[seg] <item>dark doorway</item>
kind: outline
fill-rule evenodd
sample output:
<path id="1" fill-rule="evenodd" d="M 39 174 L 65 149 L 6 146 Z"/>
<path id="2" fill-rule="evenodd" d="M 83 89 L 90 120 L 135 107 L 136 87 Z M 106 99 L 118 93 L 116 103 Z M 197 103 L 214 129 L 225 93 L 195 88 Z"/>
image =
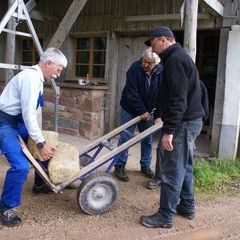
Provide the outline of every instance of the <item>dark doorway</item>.
<path id="1" fill-rule="evenodd" d="M 197 35 L 197 49 L 196 64 L 199 72 L 199 76 L 201 80 L 205 83 L 208 91 L 209 101 L 209 117 L 203 128 L 203 133 L 206 133 L 211 138 L 212 123 L 213 117 L 213 113 L 215 97 L 215 92 L 217 75 L 218 55 L 219 48 L 220 30 L 198 30 Z M 177 31 L 173 34 L 175 34 L 177 42 L 183 45 L 183 38 L 184 36 L 183 31 Z"/>

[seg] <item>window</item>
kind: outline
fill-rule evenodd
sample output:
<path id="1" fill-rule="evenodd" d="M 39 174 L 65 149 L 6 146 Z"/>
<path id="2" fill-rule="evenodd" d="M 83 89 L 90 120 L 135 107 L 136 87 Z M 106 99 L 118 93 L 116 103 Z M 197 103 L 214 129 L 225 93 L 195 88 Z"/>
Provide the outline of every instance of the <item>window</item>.
<path id="1" fill-rule="evenodd" d="M 77 38 L 76 44 L 75 65 L 75 78 L 97 79 L 104 79 L 105 67 L 106 43 L 106 38 L 96 37 L 92 37 L 90 38 Z"/>
<path id="2" fill-rule="evenodd" d="M 39 59 L 39 56 L 36 48 L 34 43 L 32 39 L 24 39 L 22 40 L 22 44 L 21 61 L 22 65 L 25 65 L 30 66 L 38 63 Z M 39 40 L 41 44 L 42 46 L 42 40 Z"/>

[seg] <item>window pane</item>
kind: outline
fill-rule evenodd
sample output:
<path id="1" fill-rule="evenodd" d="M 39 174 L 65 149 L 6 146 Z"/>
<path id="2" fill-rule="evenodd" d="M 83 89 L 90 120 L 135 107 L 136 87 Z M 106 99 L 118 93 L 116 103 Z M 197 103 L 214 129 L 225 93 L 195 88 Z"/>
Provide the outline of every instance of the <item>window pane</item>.
<path id="1" fill-rule="evenodd" d="M 31 40 L 24 39 L 23 42 L 23 50 L 32 50 L 33 46 L 33 41 Z"/>
<path id="2" fill-rule="evenodd" d="M 95 38 L 94 41 L 94 49 L 100 49 L 105 50 L 106 48 L 106 39 L 104 38 Z"/>
<path id="3" fill-rule="evenodd" d="M 79 50 L 90 49 L 90 39 L 88 38 L 79 38 L 77 41 L 77 49 Z"/>
<path id="4" fill-rule="evenodd" d="M 105 51 L 97 51 L 99 52 L 94 51 L 93 55 L 94 53 L 94 63 L 97 64 L 105 64 Z"/>
<path id="5" fill-rule="evenodd" d="M 88 65 L 89 61 L 89 51 L 80 51 L 82 52 L 77 52 L 76 61 L 76 63 L 87 63 Z"/>
<path id="6" fill-rule="evenodd" d="M 104 78 L 105 66 L 93 66 L 93 77 L 100 78 Z"/>
<path id="7" fill-rule="evenodd" d="M 76 68 L 76 77 L 86 77 L 88 73 L 88 65 L 77 65 Z"/>
<path id="8" fill-rule="evenodd" d="M 23 51 L 22 56 L 23 60 L 22 58 L 23 62 L 32 62 L 32 52 L 30 51 Z"/>
<path id="9" fill-rule="evenodd" d="M 38 63 L 40 58 L 39 57 L 38 53 L 39 52 L 35 51 L 35 63 Z"/>

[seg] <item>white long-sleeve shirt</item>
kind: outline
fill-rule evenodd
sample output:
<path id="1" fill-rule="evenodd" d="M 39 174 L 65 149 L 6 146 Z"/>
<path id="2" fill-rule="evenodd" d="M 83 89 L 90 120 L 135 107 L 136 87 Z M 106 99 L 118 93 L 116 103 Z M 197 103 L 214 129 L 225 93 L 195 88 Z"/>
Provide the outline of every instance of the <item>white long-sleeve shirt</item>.
<path id="1" fill-rule="evenodd" d="M 42 71 L 38 65 L 35 65 L 31 67 L 22 71 L 12 78 L 8 83 L 4 89 L 0 97 L 0 110 L 8 114 L 15 116 L 21 113 L 26 127 L 30 136 L 36 143 L 43 142 L 44 140 L 41 130 L 38 124 L 37 117 L 37 106 L 39 94 L 43 95 L 43 87 L 44 77 Z"/>

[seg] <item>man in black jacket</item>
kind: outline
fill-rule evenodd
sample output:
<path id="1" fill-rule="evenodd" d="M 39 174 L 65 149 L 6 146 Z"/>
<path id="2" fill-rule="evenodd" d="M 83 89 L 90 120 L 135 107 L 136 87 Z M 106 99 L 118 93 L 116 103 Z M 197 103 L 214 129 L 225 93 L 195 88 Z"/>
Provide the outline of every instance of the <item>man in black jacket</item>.
<path id="1" fill-rule="evenodd" d="M 172 31 L 167 27 L 154 27 L 149 34 L 150 39 L 144 43 L 152 46 L 153 51 L 159 54 L 163 65 L 163 75 L 160 93 L 160 98 L 159 107 L 156 115 L 161 118 L 163 122 L 162 134 L 160 141 L 162 156 L 160 163 L 161 183 L 160 208 L 158 212 L 149 216 L 141 216 L 140 220 L 141 224 L 147 227 L 154 227 L 171 228 L 173 224 L 173 218 L 176 213 L 188 219 L 193 219 L 195 215 L 195 205 L 193 187 L 193 153 L 194 143 L 202 128 L 202 119 L 204 112 L 201 102 L 201 91 L 197 68 L 191 58 L 181 46 L 176 42 Z"/>
<path id="2" fill-rule="evenodd" d="M 160 85 L 162 69 L 161 65 L 158 64 L 160 60 L 157 54 L 152 52 L 151 47 L 143 51 L 141 59 L 133 63 L 128 70 L 126 76 L 126 84 L 123 90 L 120 103 L 121 107 L 121 125 L 131 120 L 137 116 L 141 116 L 142 121 L 137 124 L 139 132 L 141 132 L 151 126 L 153 122 L 149 113 L 157 106 L 160 90 Z M 152 156 L 151 154 L 152 148 L 152 136 L 148 135 L 141 143 L 141 160 L 140 158 L 141 172 L 148 177 L 153 177 L 153 173 L 150 168 Z M 126 150 L 115 158 L 115 167 L 114 174 L 120 181 L 128 181 L 129 179 L 125 171 L 125 167 L 127 160 L 128 151 Z M 127 129 L 129 131 L 124 131 L 120 134 L 119 145 L 129 140 L 133 134 L 136 127 L 135 125 Z"/>

